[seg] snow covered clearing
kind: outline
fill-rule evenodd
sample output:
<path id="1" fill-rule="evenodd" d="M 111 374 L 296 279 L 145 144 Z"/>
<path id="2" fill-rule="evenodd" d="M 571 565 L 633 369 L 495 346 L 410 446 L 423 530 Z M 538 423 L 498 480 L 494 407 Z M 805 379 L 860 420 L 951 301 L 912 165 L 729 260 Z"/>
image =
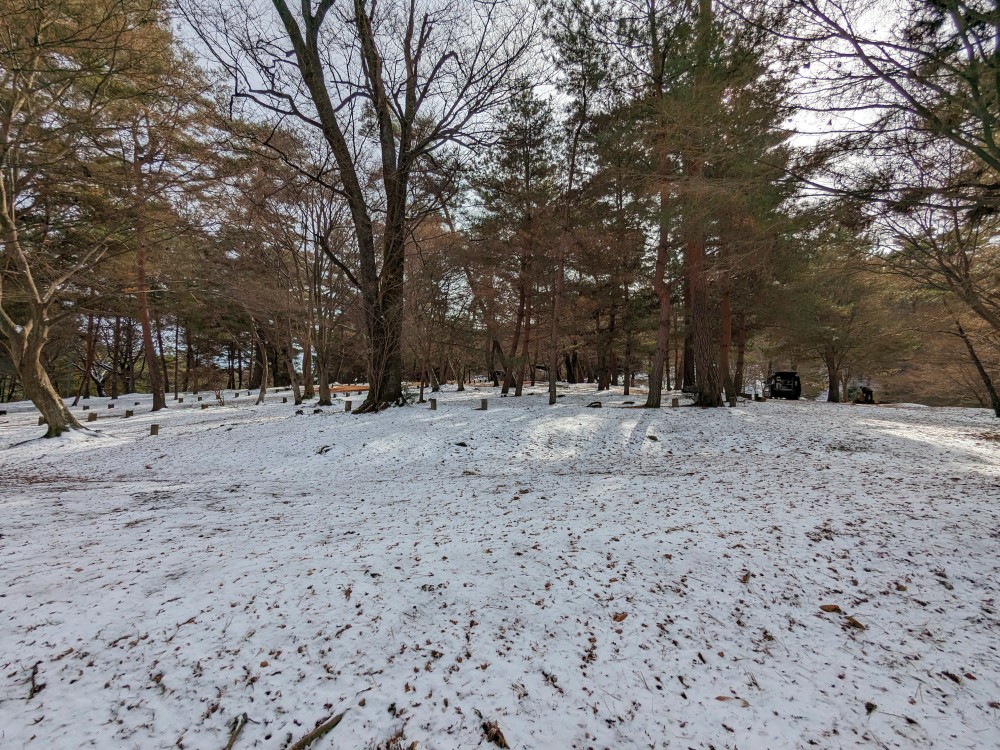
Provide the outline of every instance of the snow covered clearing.
<path id="1" fill-rule="evenodd" d="M 342 406 L 296 415 L 294 405 L 240 399 L 204 410 L 192 403 L 128 419 L 94 398 L 101 438 L 25 442 L 42 431 L 29 405 L 13 405 L 0 430 L 0 748 L 286 748 L 332 716 L 344 716 L 313 748 L 802 748 L 994 748 L 1000 745 L 1000 427 L 987 410 L 876 407 L 774 401 L 716 410 L 619 408 L 629 398 L 579 385 L 550 408 L 540 387 L 521 398 L 498 399 L 492 389 L 441 393 L 437 412 L 420 405 L 377 416 L 344 414 Z M 474 410 L 484 395 L 492 396 L 488 412 Z"/>

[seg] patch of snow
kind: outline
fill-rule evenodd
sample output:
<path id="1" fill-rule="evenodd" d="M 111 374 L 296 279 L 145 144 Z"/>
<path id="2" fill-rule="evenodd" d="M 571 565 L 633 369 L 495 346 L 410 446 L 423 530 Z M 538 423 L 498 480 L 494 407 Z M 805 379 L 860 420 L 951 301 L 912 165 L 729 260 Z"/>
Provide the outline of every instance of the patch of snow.
<path id="1" fill-rule="evenodd" d="M 279 748 L 344 710 L 343 721 L 314 747 L 369 748 L 398 732 L 428 748 L 488 747 L 482 724 L 495 721 L 512 748 L 885 748 L 990 748 L 1000 746 L 1000 655 L 998 651 L 1000 444 L 980 438 L 997 423 L 985 409 L 841 409 L 813 402 L 771 401 L 718 410 L 619 408 L 644 397 L 574 385 L 550 408 L 543 384 L 507 399 L 486 385 L 436 394 L 438 410 L 416 405 L 377 415 L 346 415 L 339 406 L 299 415 L 272 392 L 263 406 L 244 396 L 204 410 L 193 400 L 126 419 L 104 399 L 89 399 L 106 440 L 23 441 L 39 433 L 30 405 L 15 405 L 1 424 L 0 485 L 0 746 L 15 748 L 225 748 L 234 718 L 249 717 L 234 748 Z"/>

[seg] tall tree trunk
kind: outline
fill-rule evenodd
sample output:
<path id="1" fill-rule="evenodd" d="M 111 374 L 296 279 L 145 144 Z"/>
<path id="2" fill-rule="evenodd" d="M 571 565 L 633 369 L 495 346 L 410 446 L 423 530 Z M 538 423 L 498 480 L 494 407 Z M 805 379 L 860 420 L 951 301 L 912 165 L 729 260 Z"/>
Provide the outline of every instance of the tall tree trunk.
<path id="1" fill-rule="evenodd" d="M 667 264 L 669 260 L 669 241 L 670 229 L 667 214 L 668 204 L 670 196 L 668 189 L 660 189 L 660 207 L 659 238 L 653 276 L 653 289 L 658 301 L 658 321 L 655 348 L 653 353 L 648 385 L 648 392 L 645 408 L 661 408 L 664 370 L 669 361 L 669 336 L 673 313 L 670 296 L 670 288 L 666 281 Z"/>
<path id="2" fill-rule="evenodd" d="M 138 211 L 140 219 L 136 232 L 137 241 L 136 252 L 137 297 L 139 306 L 141 333 L 150 386 L 153 399 L 152 408 L 153 412 L 166 408 L 164 384 L 153 338 L 151 315 L 147 292 L 146 255 L 147 249 L 145 245 L 144 230 L 142 219 L 142 208 Z"/>
<path id="3" fill-rule="evenodd" d="M 565 249 L 561 240 L 559 246 L 557 268 L 553 288 L 553 304 L 549 346 L 548 369 L 548 405 L 553 405 L 557 403 L 557 384 L 559 365 L 559 320 L 561 300 L 565 273 Z"/>
<path id="4" fill-rule="evenodd" d="M 726 397 L 730 406 L 737 406 L 737 394 L 730 367 L 730 359 L 732 339 L 732 315 L 729 284 L 727 279 L 722 285 L 721 304 L 721 334 L 719 366 L 722 374 Z"/>
<path id="5" fill-rule="evenodd" d="M 722 405 L 719 371 L 714 352 L 710 321 L 705 247 L 702 237 L 690 239 L 684 244 L 688 271 L 688 279 L 691 291 L 691 318 L 696 376 L 696 404 L 700 406 L 715 407 Z"/>
<path id="6" fill-rule="evenodd" d="M 983 365 L 976 351 L 970 338 L 964 330 L 959 320 L 956 319 L 956 328 L 965 345 L 971 359 L 978 372 L 991 401 L 992 407 L 997 417 L 1000 418 L 1000 398 L 989 374 Z"/>
<path id="7" fill-rule="evenodd" d="M 522 257 L 521 266 L 522 266 L 519 281 L 519 302 L 512 343 L 509 350 L 510 356 L 505 366 L 505 371 L 503 385 L 501 393 L 505 394 L 509 393 L 510 387 L 516 383 L 516 371 L 518 359 L 517 353 L 520 342 L 526 307 L 526 283 L 524 266 L 526 262 Z"/>
<path id="8" fill-rule="evenodd" d="M 287 347 L 283 348 L 283 358 L 285 363 L 290 385 L 292 389 L 295 405 L 302 405 L 302 392 L 298 375 L 295 368 L 292 354 L 293 350 L 291 342 Z"/>
<path id="9" fill-rule="evenodd" d="M 518 372 L 515 394 L 516 398 L 522 396 L 525 376 L 525 370 L 530 359 L 531 328 L 532 306 L 533 295 L 530 286 L 527 291 L 526 314 L 524 333 L 524 339 L 520 361 L 517 366 Z"/>
<path id="10" fill-rule="evenodd" d="M 436 393 L 440 392 L 440 381 L 437 375 L 437 372 L 435 368 L 428 359 L 427 367 L 428 379 L 432 393 Z"/>
<path id="11" fill-rule="evenodd" d="M 332 404 L 330 385 L 329 368 L 329 357 L 318 354 L 317 359 L 319 381 L 318 388 L 318 406 L 331 406 Z"/>
<path id="12" fill-rule="evenodd" d="M 163 341 L 162 328 L 160 319 L 158 317 L 154 319 L 157 342 L 157 350 L 158 360 L 163 378 L 163 386 L 164 396 L 170 389 L 169 370 L 165 356 L 165 350 Z"/>
<path id="13" fill-rule="evenodd" d="M 185 325 L 184 332 L 185 354 L 185 368 L 183 384 L 183 391 L 190 392 L 192 388 L 193 368 L 193 349 L 191 341 L 190 329 L 189 325 Z"/>
<path id="14" fill-rule="evenodd" d="M 380 303 L 375 303 L 373 312 L 366 312 L 369 349 L 367 365 L 369 388 L 367 396 L 357 413 L 378 412 L 390 405 L 403 405 L 402 382 L 403 371 L 401 342 L 402 310 L 402 288 L 395 291 Z"/>
<path id="15" fill-rule="evenodd" d="M 123 353 L 125 358 L 123 363 L 124 389 L 124 393 L 134 393 L 136 388 L 135 357 L 133 357 L 135 330 L 135 322 L 130 318 L 126 318 L 126 323 L 124 335 Z"/>
<path id="16" fill-rule="evenodd" d="M 686 392 L 696 392 L 696 380 L 693 327 L 692 321 L 690 282 L 686 280 L 684 296 L 685 309 L 684 313 L 685 321 L 685 335 L 683 345 L 683 367 L 682 390 Z"/>
<path id="17" fill-rule="evenodd" d="M 746 319 L 745 314 L 740 314 L 737 329 L 737 357 L 734 378 L 734 390 L 738 393 L 744 392 L 745 359 L 746 337 Z"/>
<path id="18" fill-rule="evenodd" d="M 494 339 L 492 343 L 492 352 L 494 356 L 494 364 L 497 357 L 499 358 L 501 367 L 502 367 L 505 374 L 506 374 L 511 366 L 507 357 L 504 352 L 500 343 L 497 339 Z M 497 385 L 496 380 L 494 385 Z"/>
<path id="19" fill-rule="evenodd" d="M 264 341 L 257 332 L 257 328 L 256 323 L 252 323 L 254 334 L 254 338 L 257 349 L 260 353 L 259 368 L 260 384 L 256 404 L 261 405 L 265 400 L 269 377 L 269 362 Z"/>
<path id="20" fill-rule="evenodd" d="M 18 375 L 22 389 L 27 397 L 41 413 L 47 425 L 46 437 L 57 437 L 68 430 L 81 429 L 80 425 L 61 398 L 52 383 L 42 361 L 43 350 L 48 340 L 48 329 L 45 322 L 48 310 L 31 310 L 33 319 L 18 329 L 7 331 L 7 347 L 10 353 L 12 363 Z"/>
<path id="21" fill-rule="evenodd" d="M 626 336 L 624 358 L 623 395 L 630 395 L 632 372 L 632 336 L 631 315 L 626 316 Z"/>
<path id="22" fill-rule="evenodd" d="M 839 389 L 839 370 L 836 360 L 836 353 L 832 347 L 827 347 L 824 352 L 824 358 L 827 369 L 828 377 L 828 402 L 837 403 L 841 401 Z"/>
<path id="23" fill-rule="evenodd" d="M 306 337 L 303 343 L 303 371 L 302 375 L 303 389 L 303 399 L 312 399 L 315 395 L 315 389 L 313 369 L 312 338 L 311 332 L 307 332 Z"/>
<path id="24" fill-rule="evenodd" d="M 85 361 L 80 387 L 72 405 L 77 406 L 81 398 L 89 399 L 90 395 L 90 381 L 95 355 L 97 334 L 94 322 L 94 317 L 93 313 L 88 313 Z"/>
<path id="25" fill-rule="evenodd" d="M 261 333 L 257 328 L 256 324 L 253 324 L 251 330 L 253 341 L 253 356 L 252 363 L 253 365 L 249 382 L 248 389 L 260 388 L 263 380 L 266 388 L 266 382 L 268 378 L 265 376 L 267 361 L 267 353 L 264 346 Z"/>
<path id="26" fill-rule="evenodd" d="M 111 399 L 117 399 L 119 394 L 118 383 L 118 378 L 119 368 L 122 361 L 121 344 L 121 317 L 116 315 L 115 320 L 113 338 L 113 351 L 111 359 Z"/>
<path id="27" fill-rule="evenodd" d="M 178 400 L 179 394 L 179 338 L 181 323 L 178 319 L 174 319 L 175 331 L 173 351 L 174 357 L 173 382 L 174 384 L 174 400 Z"/>

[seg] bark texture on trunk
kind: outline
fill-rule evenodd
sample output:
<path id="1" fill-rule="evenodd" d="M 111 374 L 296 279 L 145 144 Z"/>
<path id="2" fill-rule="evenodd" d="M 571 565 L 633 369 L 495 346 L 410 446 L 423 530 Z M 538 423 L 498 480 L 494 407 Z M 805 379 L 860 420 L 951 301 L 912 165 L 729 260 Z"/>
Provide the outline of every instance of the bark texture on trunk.
<path id="1" fill-rule="evenodd" d="M 989 374 L 978 355 L 971 340 L 961 325 L 960 321 L 956 320 L 956 328 L 965 345 L 971 359 L 979 375 L 990 398 L 992 407 L 996 416 L 1000 419 L 1000 398 Z"/>
<path id="2" fill-rule="evenodd" d="M 664 371 L 669 362 L 670 329 L 673 315 L 670 296 L 670 288 L 666 282 L 665 277 L 669 253 L 669 230 L 664 217 L 661 223 L 653 280 L 653 288 L 658 300 L 659 308 L 656 342 L 649 376 L 648 393 L 645 408 L 661 408 Z M 661 212 L 665 214 L 667 201 L 669 197 L 664 189 L 661 193 Z"/>
<path id="3" fill-rule="evenodd" d="M 68 430 L 83 429 L 58 394 L 45 369 L 42 358 L 44 347 L 48 339 L 48 332 L 43 323 L 32 321 L 8 337 L 7 345 L 24 393 L 40 412 L 46 423 L 47 429 L 45 438 L 57 437 Z"/>
<path id="4" fill-rule="evenodd" d="M 147 291 L 146 258 L 146 250 L 140 233 L 136 254 L 136 269 L 138 289 L 137 295 L 139 306 L 141 331 L 144 353 L 153 400 L 152 411 L 156 412 L 166 407 L 165 391 L 161 368 L 153 338 L 152 323 Z"/>
<path id="5" fill-rule="evenodd" d="M 736 366 L 734 376 L 734 388 L 738 394 L 744 392 L 745 367 L 746 327 L 745 316 L 740 314 L 737 330 L 737 355 Z"/>
<path id="6" fill-rule="evenodd" d="M 557 384 L 559 365 L 559 320 L 560 308 L 565 272 L 565 249 L 560 245 L 559 255 L 553 292 L 553 307 L 550 333 L 548 367 L 548 404 L 554 406 L 557 402 Z"/>
<path id="7" fill-rule="evenodd" d="M 730 359 L 732 340 L 732 316 L 729 287 L 725 284 L 722 291 L 721 308 L 721 333 L 719 366 L 721 371 L 726 398 L 730 406 L 737 406 L 737 394 L 730 367 Z"/>
<path id="8" fill-rule="evenodd" d="M 839 370 L 836 360 L 836 353 L 833 349 L 828 347 L 824 352 L 824 360 L 827 368 L 828 380 L 828 402 L 835 403 L 840 403 L 840 385 Z"/>
<path id="9" fill-rule="evenodd" d="M 685 249 L 691 300 L 691 328 L 693 341 L 696 388 L 696 405 L 708 407 L 717 407 L 722 405 L 721 388 L 718 365 L 715 358 L 710 324 L 707 275 L 704 241 L 698 238 L 687 241 Z"/>
<path id="10" fill-rule="evenodd" d="M 72 405 L 77 406 L 81 398 L 89 399 L 90 395 L 90 381 L 95 355 L 97 334 L 94 322 L 94 316 L 91 312 L 88 317 L 86 341 L 87 345 L 85 361 L 80 387 Z"/>

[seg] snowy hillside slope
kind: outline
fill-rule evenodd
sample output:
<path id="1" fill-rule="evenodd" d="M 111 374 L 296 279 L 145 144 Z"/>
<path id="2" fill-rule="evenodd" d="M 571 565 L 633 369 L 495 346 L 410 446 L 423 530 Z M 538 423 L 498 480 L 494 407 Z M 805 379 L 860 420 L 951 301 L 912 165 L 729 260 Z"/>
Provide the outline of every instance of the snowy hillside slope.
<path id="1" fill-rule="evenodd" d="M 232 748 L 285 748 L 334 715 L 344 716 L 313 748 L 604 748 L 996 748 L 1000 742 L 1000 426 L 988 411 L 770 402 L 716 410 L 623 408 L 621 390 L 599 395 L 580 385 L 550 408 L 543 393 L 499 400 L 492 389 L 441 394 L 437 412 L 420 406 L 361 416 L 276 402 L 254 407 L 247 398 L 202 410 L 189 403 L 127 419 L 93 398 L 101 438 L 23 442 L 41 433 L 30 405 L 13 405 L 0 421 L 0 748 L 226 748 L 235 718 L 247 715 Z M 489 394 L 489 411 L 474 408 Z"/>

